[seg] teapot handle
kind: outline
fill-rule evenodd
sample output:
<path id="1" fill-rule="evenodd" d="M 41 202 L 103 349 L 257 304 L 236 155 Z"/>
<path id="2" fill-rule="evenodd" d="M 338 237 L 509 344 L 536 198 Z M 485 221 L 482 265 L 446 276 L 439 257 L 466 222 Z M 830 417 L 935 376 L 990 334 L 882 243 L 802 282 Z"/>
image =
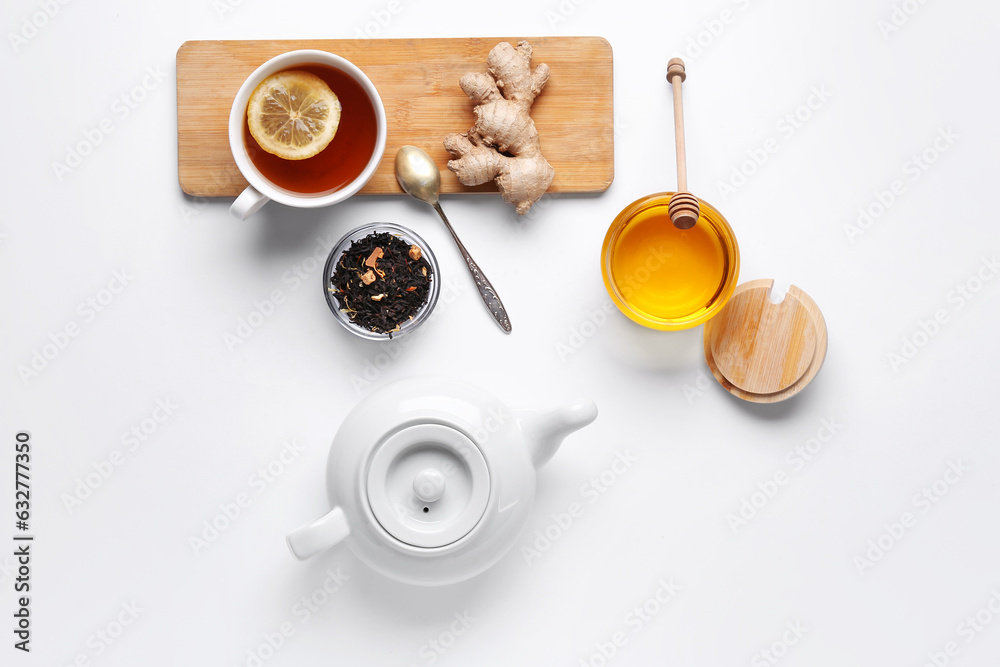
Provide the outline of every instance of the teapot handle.
<path id="1" fill-rule="evenodd" d="M 322 517 L 310 523 L 299 528 L 288 535 L 286 541 L 293 555 L 300 560 L 305 560 L 335 545 L 349 535 L 350 529 L 343 511 L 340 507 L 334 507 L 331 511 Z"/>

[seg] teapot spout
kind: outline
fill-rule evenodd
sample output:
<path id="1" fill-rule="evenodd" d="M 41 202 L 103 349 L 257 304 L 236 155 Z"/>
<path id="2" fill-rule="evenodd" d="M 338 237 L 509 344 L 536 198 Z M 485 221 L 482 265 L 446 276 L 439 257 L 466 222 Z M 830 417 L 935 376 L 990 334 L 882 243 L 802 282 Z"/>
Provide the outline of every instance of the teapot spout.
<path id="1" fill-rule="evenodd" d="M 531 459 L 536 469 L 544 465 L 554 454 L 567 435 L 593 422 L 597 415 L 597 407 L 591 399 L 583 399 L 566 406 L 547 411 L 529 410 L 517 411 L 516 418 L 525 438 Z"/>

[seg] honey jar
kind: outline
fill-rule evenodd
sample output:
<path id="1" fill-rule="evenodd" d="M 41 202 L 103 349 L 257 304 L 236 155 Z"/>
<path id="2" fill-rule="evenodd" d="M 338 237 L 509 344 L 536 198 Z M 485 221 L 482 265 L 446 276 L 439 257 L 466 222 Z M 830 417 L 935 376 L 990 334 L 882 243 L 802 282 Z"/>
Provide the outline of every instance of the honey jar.
<path id="1" fill-rule="evenodd" d="M 680 330 L 697 326 L 717 314 L 732 296 L 737 284 L 740 262 L 738 245 L 732 229 L 724 217 L 711 205 L 699 199 L 700 214 L 695 225 L 689 229 L 678 229 L 667 214 L 672 192 L 663 192 L 640 198 L 623 209 L 608 229 L 602 249 L 602 272 L 605 285 L 613 301 L 624 314 L 639 324 L 658 330 Z"/>

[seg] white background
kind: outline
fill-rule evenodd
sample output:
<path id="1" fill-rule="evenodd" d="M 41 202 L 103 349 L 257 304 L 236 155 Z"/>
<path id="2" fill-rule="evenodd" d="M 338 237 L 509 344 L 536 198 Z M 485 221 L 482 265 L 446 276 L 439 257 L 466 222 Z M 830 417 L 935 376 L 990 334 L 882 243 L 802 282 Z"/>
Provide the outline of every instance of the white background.
<path id="1" fill-rule="evenodd" d="M 480 3 L 400 1 L 387 25 L 368 24 L 379 37 L 602 35 L 615 49 L 615 183 L 601 196 L 548 198 L 529 221 L 517 222 L 499 197 L 446 197 L 443 207 L 509 307 L 515 332 L 506 338 L 488 317 L 445 231 L 429 207 L 403 198 L 357 198 L 327 210 L 295 211 L 273 204 L 245 223 L 229 217 L 229 201 L 196 202 L 177 186 L 175 52 L 189 39 L 352 38 L 387 7 L 387 2 L 91 2 L 62 4 L 38 31 L 26 27 L 43 2 L 9 0 L 3 11 L 3 216 L 0 220 L 2 540 L 13 535 L 13 434 L 30 429 L 33 440 L 33 650 L 29 657 L 12 649 L 13 558 L 2 555 L 3 665 L 252 665 L 266 636 L 287 621 L 295 632 L 263 665 L 602 665 L 601 644 L 624 638 L 609 665 L 772 665 L 759 651 L 773 649 L 783 666 L 922 665 L 953 640 L 953 666 L 995 665 L 1000 653 L 1000 619 L 986 605 L 1000 586 L 997 390 L 1000 279 L 975 282 L 1000 247 L 990 196 L 995 192 L 1000 11 L 994 2 L 907 2 L 912 15 L 888 36 L 878 27 L 894 13 L 891 1 L 648 3 L 596 0 Z M 339 421 L 362 396 L 397 377 L 437 373 L 483 386 L 519 407 L 583 393 L 598 401 L 599 421 L 571 437 L 539 476 L 537 504 L 520 543 L 495 568 L 471 582 L 435 591 L 399 585 L 376 576 L 342 547 L 302 565 L 290 558 L 283 535 L 327 510 L 323 466 Z M 775 407 L 746 405 L 705 380 L 700 330 L 668 334 L 642 329 L 616 312 L 594 317 L 608 302 L 599 271 L 600 245 L 611 219 L 630 201 L 675 186 L 670 96 L 664 63 L 677 54 L 689 61 L 685 96 L 691 189 L 723 211 L 737 233 L 743 257 L 741 280 L 772 278 L 804 288 L 823 309 L 831 338 L 825 367 L 803 395 Z M 376 219 L 410 225 L 432 245 L 458 294 L 385 365 L 385 346 L 351 337 L 331 318 L 315 271 L 301 287 L 284 276 L 351 228 Z M 197 553 L 189 540 L 241 493 L 252 499 L 228 528 Z M 52 168 L 106 117 L 114 129 L 72 172 L 58 177 Z M 245 343 L 229 347 L 225 339 L 275 289 L 285 300 Z M 779 471 L 788 479 L 755 515 L 734 531 L 727 518 Z M 628 449 L 638 461 L 592 504 L 583 487 Z M 906 189 L 860 236 L 844 230 L 898 178 Z M 124 462 L 83 501 L 67 509 L 65 499 L 118 449 Z M 344 585 L 306 620 L 293 607 L 339 568 Z M 779 147 L 733 194 L 718 189 L 770 137 Z M 176 405 L 168 419 L 131 452 L 122 435 L 151 417 L 159 399 Z M 72 322 L 80 330 L 35 377 L 18 371 Z M 948 127 L 958 137 L 916 181 L 904 169 Z M 141 82 L 148 67 L 167 74 L 124 119 L 112 106 Z M 817 435 L 825 418 L 839 429 L 801 468 L 787 454 Z M 292 441 L 304 450 L 262 489 L 253 478 Z M 682 589 L 640 624 L 631 615 L 671 579 Z M 968 469 L 932 503 L 913 498 L 945 476 L 951 461 Z M 131 278 L 99 314 L 86 307 L 121 270 Z M 530 564 L 521 549 L 548 528 L 557 538 Z M 552 516 L 582 502 L 584 513 L 559 535 Z M 882 534 L 907 511 L 916 523 L 897 539 Z M 135 603 L 139 616 L 118 635 L 121 605 Z M 817 110 L 802 110 L 815 86 L 832 94 Z M 459 637 L 450 634 L 454 613 L 476 619 Z M 790 137 L 777 123 L 798 111 L 805 119 Z M 869 566 L 859 562 L 880 538 L 887 551 Z M 939 309 L 947 320 L 926 337 L 920 329 Z M 364 387 L 354 381 L 376 362 L 385 367 Z M 959 308 L 958 285 L 980 289 Z M 921 345 L 902 365 L 904 339 Z"/>

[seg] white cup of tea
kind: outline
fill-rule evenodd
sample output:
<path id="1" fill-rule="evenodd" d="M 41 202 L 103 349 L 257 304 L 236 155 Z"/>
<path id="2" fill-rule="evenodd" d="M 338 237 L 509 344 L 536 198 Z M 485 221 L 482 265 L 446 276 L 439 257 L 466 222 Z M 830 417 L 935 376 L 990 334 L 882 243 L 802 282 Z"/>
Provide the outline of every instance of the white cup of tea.
<path id="1" fill-rule="evenodd" d="M 293 207 L 312 208 L 335 204 L 357 193 L 372 177 L 380 162 L 385 148 L 387 131 L 384 105 L 373 83 L 357 66 L 342 57 L 321 50 L 296 50 L 279 55 L 262 64 L 244 81 L 233 102 L 228 127 L 230 147 L 237 166 L 249 185 L 231 205 L 231 214 L 244 220 L 271 200 Z M 276 73 L 292 69 L 308 71 L 323 78 L 338 97 L 342 107 L 340 124 L 332 142 L 316 156 L 302 160 L 286 160 L 262 150 L 247 129 L 247 104 L 253 92 L 264 79 Z"/>

